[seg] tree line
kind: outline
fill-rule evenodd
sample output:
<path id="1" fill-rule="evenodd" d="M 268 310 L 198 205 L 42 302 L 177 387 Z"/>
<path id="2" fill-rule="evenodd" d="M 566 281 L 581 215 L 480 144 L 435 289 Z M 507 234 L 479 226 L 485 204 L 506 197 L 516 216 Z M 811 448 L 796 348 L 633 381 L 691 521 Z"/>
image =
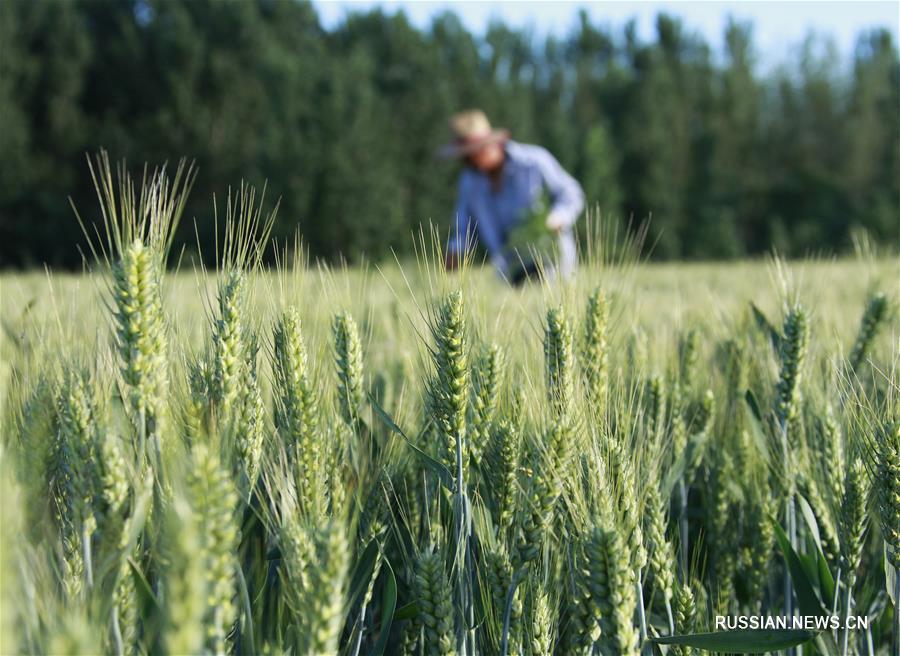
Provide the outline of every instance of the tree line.
<path id="1" fill-rule="evenodd" d="M 81 237 L 68 197 L 88 219 L 98 213 L 84 154 L 104 147 L 134 167 L 193 158 L 200 170 L 178 239 L 210 256 L 214 249 L 213 193 L 221 209 L 229 185 L 266 183 L 269 203 L 282 199 L 273 235 L 285 241 L 299 230 L 313 257 L 373 260 L 413 249 L 412 233 L 428 221 L 449 230 L 459 164 L 436 161 L 433 151 L 448 139 L 447 117 L 459 109 L 479 106 L 518 140 L 545 145 L 580 182 L 604 221 L 633 225 L 650 216 L 653 257 L 698 259 L 752 256 L 776 249 L 788 255 L 847 251 L 859 231 L 881 244 L 898 244 L 900 213 L 900 57 L 889 30 L 861 33 L 849 63 L 828 40 L 810 35 L 780 65 L 763 67 L 750 24 L 731 20 L 720 52 L 673 15 L 658 15 L 653 39 L 640 39 L 634 22 L 615 28 L 593 24 L 585 12 L 566 35 L 544 37 L 494 21 L 482 36 L 468 31 L 454 13 L 438 14 L 426 29 L 418 29 L 401 13 L 359 12 L 327 30 L 310 3 L 297 1 L 135 0 L 63 2 L 36 0 L 0 2 L 0 257 L 4 266 L 78 266 Z"/>

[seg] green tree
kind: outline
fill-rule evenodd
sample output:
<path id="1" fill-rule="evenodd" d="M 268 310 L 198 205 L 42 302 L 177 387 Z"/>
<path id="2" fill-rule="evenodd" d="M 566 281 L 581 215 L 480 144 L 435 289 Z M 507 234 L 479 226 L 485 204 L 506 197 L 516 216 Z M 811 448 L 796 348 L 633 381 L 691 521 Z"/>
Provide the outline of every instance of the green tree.
<path id="1" fill-rule="evenodd" d="M 847 242 L 849 208 L 841 177 L 847 150 L 848 133 L 845 129 L 845 112 L 842 106 L 842 94 L 834 75 L 838 62 L 836 50 L 832 41 L 811 34 L 805 39 L 796 71 L 781 71 L 777 84 L 777 100 L 767 140 L 769 155 L 770 191 L 768 200 L 772 214 L 769 239 L 781 250 L 790 255 L 808 254 L 820 250 L 823 244 L 838 244 Z M 777 243 L 778 229 L 783 229 L 788 243 Z"/>
<path id="2" fill-rule="evenodd" d="M 76 171 L 84 168 L 82 156 L 91 126 L 90 117 L 83 112 L 78 101 L 84 89 L 86 71 L 92 48 L 78 7 L 70 4 L 10 2 L 0 5 L 0 145 L 4 153 L 4 166 L 0 168 L 0 235 L 0 259 L 9 262 L 61 264 L 69 255 L 80 231 L 72 217 L 67 198 L 77 185 Z M 77 168 L 62 163 L 76 162 Z"/>
<path id="3" fill-rule="evenodd" d="M 685 253 L 684 234 L 689 217 L 689 200 L 686 193 L 692 174 L 692 81 L 691 58 L 699 58 L 701 65 L 706 54 L 701 46 L 685 36 L 680 21 L 666 15 L 657 17 L 657 44 L 640 45 L 634 36 L 628 36 L 628 48 L 633 74 L 627 97 L 628 112 L 623 120 L 623 180 L 626 191 L 626 204 L 640 217 L 651 215 L 657 255 L 664 258 L 679 257 Z"/>
<path id="4" fill-rule="evenodd" d="M 877 241 L 896 244 L 900 239 L 900 145 L 900 123 L 897 119 L 900 105 L 900 61 L 890 33 L 886 30 L 875 30 L 861 36 L 856 47 L 847 123 L 849 137 L 844 180 L 853 218 L 853 227 L 866 227 Z"/>
<path id="5" fill-rule="evenodd" d="M 599 121 L 588 130 L 583 144 L 581 173 L 580 177 L 589 207 L 596 207 L 602 218 L 620 219 L 622 210 L 622 193 L 619 184 L 619 175 L 620 157 L 603 121 Z"/>
<path id="6" fill-rule="evenodd" d="M 764 198 L 766 181 L 760 162 L 762 92 L 754 74 L 755 56 L 752 47 L 752 26 L 731 20 L 725 29 L 726 61 L 723 70 L 713 81 L 713 106 L 706 119 L 708 146 L 707 158 L 698 158 L 692 206 L 697 210 L 688 227 L 687 238 L 695 257 L 732 257 L 743 254 L 745 241 L 758 227 L 765 211 L 760 199 Z"/>

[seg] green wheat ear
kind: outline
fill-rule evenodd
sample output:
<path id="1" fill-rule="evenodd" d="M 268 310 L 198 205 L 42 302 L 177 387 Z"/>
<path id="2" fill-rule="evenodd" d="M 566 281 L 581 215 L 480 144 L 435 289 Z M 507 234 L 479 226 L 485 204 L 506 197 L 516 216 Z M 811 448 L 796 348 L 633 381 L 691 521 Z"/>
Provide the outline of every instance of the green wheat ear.
<path id="1" fill-rule="evenodd" d="M 162 307 L 161 283 L 167 257 L 195 175 L 193 167 L 180 163 L 170 180 L 165 167 L 143 178 L 140 194 L 136 194 L 134 183 L 122 164 L 118 167 L 115 181 L 107 153 L 102 151 L 93 162 L 88 158 L 91 175 L 99 198 L 103 219 L 103 236 L 90 230 L 75 211 L 96 261 L 107 265 L 112 270 L 111 293 L 117 351 L 127 404 L 142 447 L 153 445 L 150 454 L 158 466 L 162 449 L 160 442 L 164 434 L 168 393 L 168 343 L 165 318 Z"/>
<path id="2" fill-rule="evenodd" d="M 462 293 L 457 291 L 449 294 L 440 308 L 431 329 L 435 344 L 433 354 L 435 369 L 433 400 L 438 430 L 440 435 L 443 461 L 453 472 L 457 471 L 457 446 L 466 447 L 466 416 L 470 390 L 470 376 Z"/>
<path id="3" fill-rule="evenodd" d="M 266 432 L 265 417 L 265 409 L 256 366 L 256 348 L 253 348 L 248 360 L 246 377 L 243 384 L 239 401 L 238 415 L 235 421 L 234 437 L 236 450 L 237 462 L 233 465 L 235 469 L 239 469 L 243 498 L 247 500 L 255 486 L 260 469 Z"/>
<path id="4" fill-rule="evenodd" d="M 738 474 L 731 454 L 722 447 L 713 456 L 714 463 L 710 477 L 710 500 L 707 519 L 711 536 L 711 554 L 712 568 L 711 581 L 715 581 L 717 601 L 717 611 L 726 615 L 736 592 L 734 582 L 737 568 L 735 533 L 730 524 L 737 508 L 731 483 Z"/>
<path id="5" fill-rule="evenodd" d="M 553 610 L 551 606 L 549 596 L 542 590 L 535 597 L 532 614 L 533 618 L 531 636 L 531 653 L 535 656 L 543 654 L 552 654 L 554 643 L 553 620 Z"/>
<path id="6" fill-rule="evenodd" d="M 240 268 L 230 268 L 219 281 L 218 300 L 218 315 L 213 324 L 213 370 L 207 375 L 198 370 L 192 377 L 192 386 L 201 390 L 193 395 L 201 397 L 203 386 L 208 388 L 215 423 L 231 446 L 228 455 L 230 464 L 241 484 L 241 496 L 247 499 L 254 488 L 259 471 L 265 435 L 265 412 L 257 370 L 258 338 L 251 328 L 248 318 L 248 276 Z"/>
<path id="7" fill-rule="evenodd" d="M 110 631 L 110 641 L 115 647 L 127 650 L 134 645 L 137 633 L 138 613 L 135 587 L 128 560 L 135 548 L 129 542 L 129 534 L 134 526 L 143 524 L 144 517 L 135 506 L 136 502 L 129 476 L 129 468 L 119 446 L 119 441 L 112 433 L 106 432 L 99 436 L 96 451 L 98 476 L 98 489 L 96 495 L 95 511 L 98 527 L 96 545 L 97 560 L 101 563 L 112 563 L 104 580 L 97 581 L 107 591 L 111 591 L 112 603 L 111 613 L 114 617 L 114 627 Z"/>
<path id="8" fill-rule="evenodd" d="M 569 466 L 572 452 L 572 436 L 571 427 L 567 419 L 561 418 L 552 425 L 545 437 L 546 448 L 544 453 L 536 453 L 531 465 L 532 473 L 526 488 L 525 503 L 519 522 L 515 556 L 513 560 L 514 569 L 518 571 L 529 564 L 540 555 L 547 532 L 553 521 L 557 502 L 562 494 L 564 485 L 562 476 Z"/>
<path id="9" fill-rule="evenodd" d="M 657 486 L 651 483 L 647 487 L 644 503 L 646 523 L 646 533 L 649 549 L 649 561 L 650 569 L 653 573 L 655 582 L 661 592 L 666 605 L 670 604 L 674 594 L 675 557 L 671 542 L 666 538 L 666 529 L 667 521 L 666 514 L 667 504 L 664 503 Z"/>
<path id="10" fill-rule="evenodd" d="M 693 388 L 694 375 L 698 360 L 698 345 L 699 337 L 696 330 L 690 329 L 679 341 L 679 346 L 678 350 L 679 358 L 679 379 L 683 388 L 689 391 Z"/>
<path id="11" fill-rule="evenodd" d="M 499 346 L 493 343 L 479 361 L 473 380 L 475 390 L 473 402 L 473 415 L 467 443 L 469 461 L 479 461 L 483 452 L 492 427 L 497 408 L 500 389 L 505 366 L 505 355 Z"/>
<path id="12" fill-rule="evenodd" d="M 292 465 L 296 471 L 299 499 L 305 509 L 312 506 L 317 483 L 320 478 L 319 467 L 321 450 L 317 432 L 319 422 L 317 398 L 309 376 L 306 347 L 303 338 L 299 313 L 296 308 L 288 308 L 273 329 L 273 367 L 275 404 L 274 413 L 276 426 Z"/>
<path id="13" fill-rule="evenodd" d="M 146 430 L 149 435 L 158 434 L 165 419 L 168 390 L 168 347 L 161 295 L 162 261 L 159 254 L 154 252 L 140 240 L 136 239 L 126 247 L 113 271 L 114 277 L 113 293 L 114 297 L 116 333 L 122 376 L 128 392 L 128 399 L 135 421 L 140 422 L 138 430 Z"/>
<path id="14" fill-rule="evenodd" d="M 609 302 L 602 289 L 598 287 L 589 297 L 585 323 L 584 348 L 582 360 L 586 381 L 588 397 L 592 415 L 599 421 L 605 416 L 608 396 L 608 336 Z"/>
<path id="15" fill-rule="evenodd" d="M 671 456 L 673 463 L 685 451 L 688 441 L 688 429 L 685 419 L 685 403 L 682 389 L 678 383 L 674 383 L 669 395 L 670 399 L 669 404 L 669 427 L 671 446 Z"/>
<path id="16" fill-rule="evenodd" d="M 62 546 L 63 560 L 62 564 L 63 584 L 69 596 L 74 598 L 80 595 L 85 583 L 92 584 L 91 542 L 96 526 L 95 508 L 98 502 L 98 489 L 100 482 L 92 465 L 97 454 L 98 430 L 98 411 L 92 389 L 85 375 L 71 372 L 65 376 L 57 395 L 57 435 L 49 450 L 46 474 L 49 485 L 51 509 Z"/>
<path id="17" fill-rule="evenodd" d="M 219 317 L 215 320 L 213 339 L 214 363 L 212 395 L 215 402 L 217 414 L 220 420 L 233 416 L 242 391 L 249 351 L 245 326 L 247 314 L 246 305 L 246 276 L 241 270 L 232 270 L 227 272 L 219 287 L 218 298 Z"/>
<path id="18" fill-rule="evenodd" d="M 900 420 L 886 425 L 870 453 L 873 477 L 873 489 L 888 560 L 895 570 L 900 570 Z"/>
<path id="19" fill-rule="evenodd" d="M 758 482 L 750 496 L 747 522 L 753 537 L 748 547 L 745 559 L 745 564 L 747 575 L 747 596 L 755 610 L 759 610 L 762 605 L 765 588 L 770 576 L 770 560 L 774 544 L 774 524 L 771 518 L 777 514 L 777 505 L 766 482 Z"/>
<path id="20" fill-rule="evenodd" d="M 202 531 L 199 537 L 199 548 L 193 557 L 200 560 L 205 578 L 205 597 L 204 622 L 206 629 L 205 644 L 208 649 L 216 653 L 223 653 L 226 649 L 226 636 L 230 633 L 236 617 L 234 602 L 236 591 L 235 569 L 237 564 L 236 557 L 239 535 L 234 515 L 239 500 L 228 470 L 216 453 L 204 444 L 196 444 L 193 450 L 192 470 L 187 478 L 187 489 L 193 512 Z"/>
<path id="21" fill-rule="evenodd" d="M 857 571 L 861 561 L 867 518 L 866 508 L 867 504 L 869 489 L 865 467 L 861 459 L 857 457 L 851 463 L 847 471 L 844 486 L 844 496 L 841 504 L 839 529 L 840 533 L 841 557 L 842 565 L 847 577 L 847 585 L 851 590 L 857 578 Z"/>
<path id="22" fill-rule="evenodd" d="M 888 304 L 888 298 L 882 293 L 875 293 L 868 298 L 864 312 L 861 319 L 856 339 L 852 348 L 848 359 L 850 366 L 853 370 L 858 370 L 864 361 L 873 341 L 887 316 Z"/>
<path id="23" fill-rule="evenodd" d="M 213 426 L 212 406 L 214 394 L 213 370 L 208 356 L 201 356 L 188 365 L 188 394 L 184 403 L 183 412 L 186 436 L 190 442 L 202 440 L 211 434 L 216 432 Z"/>
<path id="24" fill-rule="evenodd" d="M 420 606 L 418 620 L 423 627 L 424 639 L 424 653 L 429 656 L 450 656 L 455 653 L 453 638 L 453 611 L 451 599 L 451 587 L 439 552 L 423 553 L 416 563 L 415 584 Z"/>
<path id="25" fill-rule="evenodd" d="M 628 556 L 628 550 L 615 524 L 608 522 L 606 527 L 596 526 L 588 535 L 585 544 L 585 553 L 590 567 L 587 573 L 592 601 L 599 609 L 603 641 L 612 646 L 613 652 L 624 656 L 633 656 L 639 653 L 639 636 L 633 620 L 637 606 L 634 578 Z"/>
<path id="26" fill-rule="evenodd" d="M 838 506 L 843 495 L 843 480 L 846 469 L 844 441 L 842 432 L 834 416 L 832 408 L 828 405 L 824 419 L 817 419 L 816 423 L 817 429 L 817 435 L 819 439 L 825 475 L 824 483 L 828 493 L 829 500 L 834 507 Z"/>
<path id="27" fill-rule="evenodd" d="M 164 530 L 163 550 L 165 566 L 163 577 L 166 595 L 165 614 L 162 640 L 167 652 L 173 654 L 194 654 L 203 652 L 207 643 L 207 630 L 205 625 L 210 587 L 206 569 L 204 527 L 197 512 L 191 506 L 191 500 L 187 497 L 176 494 L 169 509 Z"/>
<path id="28" fill-rule="evenodd" d="M 522 440 L 520 431 L 512 421 L 506 418 L 500 420 L 494 430 L 486 457 L 488 465 L 487 475 L 491 497 L 494 523 L 504 532 L 512 526 L 515 513 L 515 500 L 518 492 L 519 472 Z"/>
<path id="29" fill-rule="evenodd" d="M 336 316 L 333 321 L 332 329 L 334 341 L 334 354 L 338 377 L 338 398 L 343 419 L 350 426 L 354 428 L 358 425 L 360 408 L 363 402 L 363 371 L 362 348 L 356 323 L 349 312 L 344 312 Z"/>
<path id="30" fill-rule="evenodd" d="M 697 605 L 692 587 L 685 581 L 676 585 L 675 590 L 674 619 L 676 635 L 685 635 L 694 633 L 696 627 Z M 678 656 L 694 656 L 697 652 L 693 647 L 675 645 L 673 651 Z"/>
<path id="31" fill-rule="evenodd" d="M 623 532 L 623 540 L 629 551 L 633 572 L 640 572 L 647 565 L 647 553 L 644 542 L 640 511 L 639 492 L 640 484 L 636 476 L 633 465 L 620 440 L 610 440 L 609 453 L 609 471 L 615 484 L 615 493 L 616 515 Z"/>
<path id="32" fill-rule="evenodd" d="M 779 379 L 776 390 L 776 414 L 781 430 L 787 430 L 788 426 L 797 416 L 799 407 L 800 385 L 803 364 L 806 358 L 809 336 L 808 320 L 805 312 L 801 306 L 795 306 L 789 310 L 784 322 L 780 356 L 781 364 Z"/>
<path id="33" fill-rule="evenodd" d="M 346 530 L 341 522 L 333 520 L 315 532 L 312 542 L 312 559 L 307 571 L 309 587 L 304 596 L 305 601 L 303 618 L 304 624 L 303 628 L 306 641 L 306 650 L 302 653 L 319 654 L 337 653 L 345 612 L 345 584 L 347 580 L 349 557 Z"/>
<path id="34" fill-rule="evenodd" d="M 512 580 L 513 572 L 509 557 L 501 547 L 485 551 L 482 566 L 484 573 L 484 580 L 489 589 L 491 604 L 497 626 L 503 626 L 508 591 Z M 521 636 L 523 611 L 521 588 L 517 588 L 514 594 L 510 614 L 509 648 L 512 653 L 517 652 Z"/>
<path id="35" fill-rule="evenodd" d="M 649 421 L 648 433 L 654 440 L 659 438 L 664 426 L 666 402 L 662 377 L 658 375 L 654 375 L 647 381 L 647 404 Z"/>
<path id="36" fill-rule="evenodd" d="M 568 588 L 567 610 L 568 616 L 565 625 L 564 645 L 567 653 L 589 654 L 601 636 L 602 607 L 593 596 L 590 576 L 591 564 L 585 549 L 585 540 L 582 535 L 578 541 L 569 565 L 571 569 L 571 582 Z"/>
<path id="37" fill-rule="evenodd" d="M 568 417 L 572 410 L 574 381 L 573 374 L 575 363 L 572 328 L 562 308 L 550 309 L 547 314 L 547 323 L 545 328 L 544 347 L 547 393 L 550 405 L 555 417 Z"/>
<path id="38" fill-rule="evenodd" d="M 49 453 L 57 438 L 56 395 L 58 386 L 49 375 L 42 373 L 25 398 L 21 414 L 16 426 L 21 444 L 29 446 L 20 458 L 24 497 L 22 503 L 26 516 L 26 524 L 35 527 L 40 526 L 44 517 L 47 497 L 46 486 L 46 467 L 49 460 Z"/>

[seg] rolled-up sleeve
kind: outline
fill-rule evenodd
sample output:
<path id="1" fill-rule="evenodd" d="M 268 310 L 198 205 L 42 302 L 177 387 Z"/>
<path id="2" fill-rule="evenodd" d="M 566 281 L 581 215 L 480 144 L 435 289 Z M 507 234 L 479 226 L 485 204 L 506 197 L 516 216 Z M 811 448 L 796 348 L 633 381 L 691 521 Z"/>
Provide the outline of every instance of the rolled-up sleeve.
<path id="1" fill-rule="evenodd" d="M 580 185 L 570 174 L 566 172 L 552 154 L 542 148 L 536 148 L 534 160 L 540 172 L 544 184 L 550 196 L 551 202 L 550 210 L 559 216 L 567 226 L 572 226 L 584 208 L 585 200 L 583 191 Z"/>

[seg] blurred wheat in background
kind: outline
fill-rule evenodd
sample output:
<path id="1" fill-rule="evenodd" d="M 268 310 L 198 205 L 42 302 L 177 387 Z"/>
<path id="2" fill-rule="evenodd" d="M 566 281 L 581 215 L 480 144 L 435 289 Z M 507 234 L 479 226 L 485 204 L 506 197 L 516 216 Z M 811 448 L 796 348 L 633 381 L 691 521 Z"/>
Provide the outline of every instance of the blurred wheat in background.
<path id="1" fill-rule="evenodd" d="M 863 254 L 854 260 L 718 265 L 642 265 L 630 248 L 598 237 L 575 281 L 511 289 L 477 268 L 444 274 L 426 238 L 419 241 L 419 260 L 369 271 L 309 267 L 300 247 L 282 251 L 274 271 L 259 267 L 273 221 L 260 196 L 244 186 L 228 198 L 215 269 L 167 273 L 170 243 L 193 178 L 189 168 L 147 175 L 138 187 L 101 157 L 93 165 L 106 227 L 94 235 L 91 271 L 82 276 L 3 275 L 2 387 L 0 653 L 473 654 L 627 654 L 792 650 L 824 654 L 883 654 L 897 648 L 897 569 L 900 564 L 900 396 L 898 385 L 897 262 Z M 785 613 L 871 617 L 869 629 L 705 636 L 715 615 Z"/>

